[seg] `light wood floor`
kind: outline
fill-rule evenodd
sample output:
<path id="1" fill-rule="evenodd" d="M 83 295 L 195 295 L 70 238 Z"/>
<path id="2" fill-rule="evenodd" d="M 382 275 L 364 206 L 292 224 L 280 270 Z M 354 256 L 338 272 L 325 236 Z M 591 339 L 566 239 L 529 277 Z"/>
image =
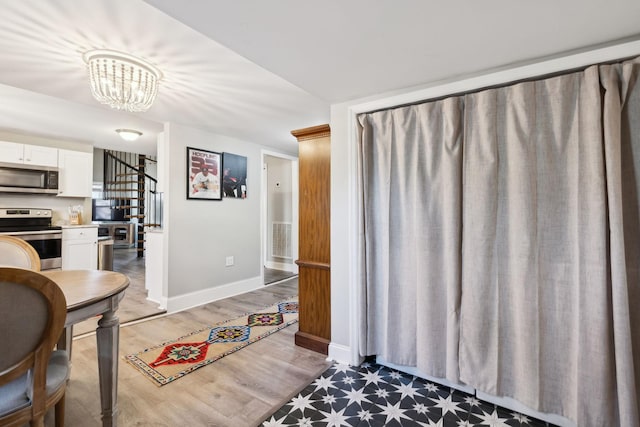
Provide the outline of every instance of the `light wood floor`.
<path id="1" fill-rule="evenodd" d="M 262 289 L 177 313 L 158 317 L 121 327 L 120 336 L 120 357 L 118 401 L 119 408 L 118 425 L 122 427 L 137 426 L 171 427 L 180 425 L 230 427 L 256 426 L 308 384 L 329 366 L 325 356 L 294 345 L 294 334 L 297 330 L 297 324 L 288 327 L 167 385 L 159 387 L 124 361 L 123 356 L 183 335 L 201 327 L 229 319 L 246 312 L 272 304 L 297 293 L 297 277 L 282 283 L 266 286 Z M 95 335 L 74 340 L 71 377 L 66 394 L 66 427 L 100 426 L 100 404 L 98 384 Z M 53 413 L 48 413 L 45 426 L 53 426 Z"/>
<path id="2" fill-rule="evenodd" d="M 165 313 L 166 311 L 147 299 L 147 293 L 145 285 L 145 257 L 138 258 L 136 248 L 115 248 L 114 253 L 113 270 L 127 275 L 130 280 L 130 286 L 127 288 L 125 297 L 122 301 L 118 310 L 118 314 L 121 324 L 140 319 Z M 96 329 L 99 317 L 89 319 L 74 326 L 73 331 L 73 336 L 80 336 L 89 333 L 93 333 Z M 267 284 L 273 283 L 293 276 L 294 274 L 286 271 L 264 268 L 264 283 Z"/>
<path id="3" fill-rule="evenodd" d="M 130 321 L 165 313 L 165 309 L 160 309 L 158 305 L 148 300 L 145 284 L 145 257 L 138 258 L 136 248 L 116 248 L 114 251 L 113 270 L 127 275 L 130 280 L 130 286 L 126 289 L 125 297 L 120 304 L 118 311 L 119 320 L 122 324 Z M 99 318 L 97 317 L 74 325 L 73 332 L 74 337 L 95 331 Z"/>

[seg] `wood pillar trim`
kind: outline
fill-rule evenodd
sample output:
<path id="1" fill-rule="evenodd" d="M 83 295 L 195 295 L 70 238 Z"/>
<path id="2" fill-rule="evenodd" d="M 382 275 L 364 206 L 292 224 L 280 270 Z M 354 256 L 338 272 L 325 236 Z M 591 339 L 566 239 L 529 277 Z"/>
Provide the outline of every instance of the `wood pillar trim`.
<path id="1" fill-rule="evenodd" d="M 327 270 L 330 270 L 330 264 L 311 261 L 296 260 L 295 262 L 298 266 L 303 267 L 315 268 Z"/>
<path id="2" fill-rule="evenodd" d="M 330 144 L 330 126 L 326 124 L 297 130 L 291 132 L 299 141 L 299 259 L 295 262 L 299 267 L 299 329 L 295 336 L 295 344 L 327 355 L 331 334 L 330 264 L 330 159 L 331 155 Z"/>
<path id="3" fill-rule="evenodd" d="M 309 140 L 326 137 L 330 137 L 330 127 L 327 123 L 323 125 L 320 125 L 291 131 L 291 133 L 299 142 Z"/>

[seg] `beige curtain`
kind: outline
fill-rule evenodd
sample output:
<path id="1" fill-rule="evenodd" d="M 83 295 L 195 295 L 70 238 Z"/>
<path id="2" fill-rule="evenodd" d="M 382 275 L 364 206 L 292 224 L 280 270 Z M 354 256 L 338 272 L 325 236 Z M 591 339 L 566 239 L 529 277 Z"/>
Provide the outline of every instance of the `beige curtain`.
<path id="1" fill-rule="evenodd" d="M 363 294 L 367 328 L 361 349 L 362 354 L 379 354 L 392 363 L 415 366 L 432 375 L 458 381 L 458 349 L 461 259 L 462 106 L 460 97 L 360 116 L 362 131 L 362 162 L 365 221 L 365 268 L 367 285 Z"/>
<path id="2" fill-rule="evenodd" d="M 638 413 L 640 409 L 640 195 L 640 58 L 620 64 L 601 66 L 601 80 L 604 92 L 604 131 L 610 235 L 610 250 L 611 322 L 613 329 L 613 345 L 617 399 L 621 425 L 640 425 Z"/>
<path id="3" fill-rule="evenodd" d="M 640 342 L 640 203 L 640 60 L 592 67 L 580 72 L 483 91 L 464 96 L 360 116 L 362 131 L 363 238 L 366 278 L 362 288 L 362 354 L 381 354 L 393 362 L 414 365 L 429 374 L 460 380 L 490 394 L 512 397 L 539 411 L 560 414 L 576 421 L 578 426 L 639 426 Z M 459 114 L 454 121 L 443 105 L 454 103 Z M 437 129 L 453 129 L 453 123 L 462 127 L 446 134 Z"/>

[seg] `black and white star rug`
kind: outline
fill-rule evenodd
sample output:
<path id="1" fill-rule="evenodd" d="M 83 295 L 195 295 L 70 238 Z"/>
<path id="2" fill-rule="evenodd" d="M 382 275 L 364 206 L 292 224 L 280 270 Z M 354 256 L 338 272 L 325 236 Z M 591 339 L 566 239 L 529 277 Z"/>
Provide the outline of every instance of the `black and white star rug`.
<path id="1" fill-rule="evenodd" d="M 288 426 L 311 427 L 372 426 L 427 426 L 450 427 L 487 426 L 493 427 L 551 426 L 546 422 L 479 400 L 475 396 L 440 385 L 372 363 L 364 363 L 357 367 L 335 364 L 261 424 L 265 427 Z"/>

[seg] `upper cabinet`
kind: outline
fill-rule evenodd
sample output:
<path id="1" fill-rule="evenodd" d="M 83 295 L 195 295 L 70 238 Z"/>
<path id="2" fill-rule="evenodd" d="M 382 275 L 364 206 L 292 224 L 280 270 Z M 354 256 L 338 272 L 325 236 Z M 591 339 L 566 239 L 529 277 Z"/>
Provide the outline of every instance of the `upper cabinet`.
<path id="1" fill-rule="evenodd" d="M 50 147 L 38 146 L 4 141 L 0 141 L 0 161 L 8 163 L 13 163 L 37 166 L 45 166 L 54 167 L 58 166 L 58 149 Z"/>
<path id="2" fill-rule="evenodd" d="M 34 166 L 57 167 L 59 171 L 58 183 L 59 187 L 57 196 L 64 197 L 79 197 L 88 198 L 92 196 L 93 169 L 93 153 L 61 149 L 51 147 L 25 144 L 12 142 L 0 141 L 0 162 Z"/>
<path id="3" fill-rule="evenodd" d="M 59 149 L 58 154 L 59 182 L 59 189 L 58 196 L 65 197 L 91 197 L 92 193 L 93 165 L 93 154 L 90 153 Z"/>

